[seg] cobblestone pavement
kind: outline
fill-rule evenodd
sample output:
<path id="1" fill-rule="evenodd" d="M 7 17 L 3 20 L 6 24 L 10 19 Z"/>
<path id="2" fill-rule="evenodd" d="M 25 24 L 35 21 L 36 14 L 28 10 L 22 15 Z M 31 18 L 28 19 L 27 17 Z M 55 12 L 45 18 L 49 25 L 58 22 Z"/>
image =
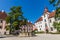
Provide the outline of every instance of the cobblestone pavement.
<path id="1" fill-rule="evenodd" d="M 0 40 L 60 40 L 60 34 L 38 34 L 37 36 L 33 37 L 12 37 L 0 38 Z"/>

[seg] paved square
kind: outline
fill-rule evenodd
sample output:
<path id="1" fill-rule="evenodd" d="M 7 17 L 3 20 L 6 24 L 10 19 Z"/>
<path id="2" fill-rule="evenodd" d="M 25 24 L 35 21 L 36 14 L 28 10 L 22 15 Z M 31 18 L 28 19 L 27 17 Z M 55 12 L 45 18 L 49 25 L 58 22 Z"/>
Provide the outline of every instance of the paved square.
<path id="1" fill-rule="evenodd" d="M 60 40 L 60 34 L 39 34 L 35 37 L 10 37 L 4 38 L 0 38 L 0 40 Z"/>

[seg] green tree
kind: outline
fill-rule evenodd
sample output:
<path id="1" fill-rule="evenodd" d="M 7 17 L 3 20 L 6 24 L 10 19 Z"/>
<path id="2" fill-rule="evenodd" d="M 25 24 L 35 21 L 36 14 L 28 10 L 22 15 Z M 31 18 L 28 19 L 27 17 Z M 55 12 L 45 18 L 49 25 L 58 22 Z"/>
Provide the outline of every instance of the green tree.
<path id="1" fill-rule="evenodd" d="M 53 4 L 53 6 L 57 6 L 57 8 L 60 4 L 60 0 L 49 0 L 50 4 Z"/>
<path id="2" fill-rule="evenodd" d="M 20 6 L 17 7 L 15 6 L 10 9 L 11 10 L 8 14 L 8 16 L 6 17 L 6 21 L 7 23 L 10 23 L 10 35 L 12 31 L 19 30 L 19 28 L 21 25 L 24 25 L 23 22 L 26 24 L 26 22 L 25 21 L 28 21 L 24 17 Z M 24 20 L 24 21 L 23 20 Z M 22 24 L 21 24 L 22 23 Z"/>
<path id="3" fill-rule="evenodd" d="M 53 23 L 54 29 L 55 27 L 58 31 L 59 33 L 60 31 L 60 22 L 58 23 L 59 22 L 55 22 Z"/>
<path id="4" fill-rule="evenodd" d="M 49 0 L 50 4 L 51 4 L 55 7 L 56 7 L 55 19 L 58 20 L 60 19 L 60 0 Z M 53 24 L 54 28 L 56 28 L 59 32 L 60 30 L 60 22 L 58 23 L 59 22 L 54 22 Z"/>
<path id="5" fill-rule="evenodd" d="M 49 0 L 50 4 L 52 4 L 55 8 L 56 6 L 56 10 L 55 19 L 59 19 L 60 17 L 60 0 Z"/>

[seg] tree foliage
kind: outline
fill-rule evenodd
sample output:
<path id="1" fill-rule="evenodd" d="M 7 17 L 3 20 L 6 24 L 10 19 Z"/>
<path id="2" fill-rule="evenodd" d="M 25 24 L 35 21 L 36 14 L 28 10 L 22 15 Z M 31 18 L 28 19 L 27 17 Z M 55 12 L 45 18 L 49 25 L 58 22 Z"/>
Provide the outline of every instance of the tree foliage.
<path id="1" fill-rule="evenodd" d="M 52 4 L 55 8 L 56 6 L 56 11 L 55 18 L 56 20 L 60 20 L 60 0 L 49 0 L 50 4 Z M 56 28 L 59 32 L 60 30 L 60 22 L 54 22 L 53 24 L 54 28 Z"/>
<path id="2" fill-rule="evenodd" d="M 49 0 L 50 4 L 54 4 L 53 5 L 58 7 L 60 4 L 60 0 Z"/>
<path id="3" fill-rule="evenodd" d="M 56 11 L 55 18 L 59 18 L 60 16 L 60 0 L 49 0 L 50 4 L 52 4 L 55 8 L 56 6 Z"/>
<path id="4" fill-rule="evenodd" d="M 24 18 L 23 13 L 20 6 L 17 7 L 15 6 L 9 9 L 12 11 L 9 12 L 7 17 L 6 18 L 6 22 L 9 23 L 10 23 L 10 31 L 11 31 L 13 30 L 11 29 L 16 30 L 16 28 L 18 28 L 17 31 L 19 28 L 19 24 L 20 26 L 26 24 L 26 20 L 27 21 L 25 17 Z M 24 21 L 23 22 L 23 20 L 24 20 Z"/>
<path id="5" fill-rule="evenodd" d="M 54 0 L 49 0 L 50 4 L 54 3 L 56 1 Z"/>
<path id="6" fill-rule="evenodd" d="M 56 28 L 60 33 L 60 22 L 54 22 L 53 24 L 54 28 Z"/>

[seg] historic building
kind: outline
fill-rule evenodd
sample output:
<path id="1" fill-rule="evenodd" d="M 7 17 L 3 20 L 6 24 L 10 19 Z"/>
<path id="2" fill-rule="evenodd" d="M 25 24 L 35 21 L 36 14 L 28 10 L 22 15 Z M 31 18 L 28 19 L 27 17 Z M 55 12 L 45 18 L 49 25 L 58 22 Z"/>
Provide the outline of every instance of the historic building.
<path id="1" fill-rule="evenodd" d="M 6 31 L 6 26 L 11 24 L 8 23 L 7 25 L 5 18 L 8 16 L 4 10 L 3 10 L 1 11 L 0 12 L 0 34 L 3 34 L 8 33 L 9 35 L 9 31 Z M 28 21 L 27 24 L 28 25 L 23 25 L 20 31 L 21 32 L 19 33 L 24 32 L 28 34 L 31 35 L 31 32 L 36 29 L 35 26 L 35 25 Z"/>
<path id="2" fill-rule="evenodd" d="M 55 28 L 54 30 L 53 23 L 55 20 L 54 15 L 55 17 L 55 11 L 49 12 L 47 7 L 46 9 L 45 7 L 43 15 L 35 22 L 35 26 L 37 27 L 38 31 L 42 31 L 47 32 L 45 31 L 54 32 L 57 30 Z"/>
<path id="3" fill-rule="evenodd" d="M 5 19 L 7 16 L 7 15 L 3 9 L 1 12 L 0 10 L 0 34 L 4 34 L 5 30 L 6 32 L 5 26 L 6 28 L 6 23 Z"/>
<path id="4" fill-rule="evenodd" d="M 33 25 L 35 25 L 30 22 L 26 22 L 28 23 L 25 25 L 23 25 L 19 28 L 21 28 L 20 31 L 20 35 L 18 36 L 33 36 L 32 33 L 33 30 L 34 32 L 35 28 Z"/>

